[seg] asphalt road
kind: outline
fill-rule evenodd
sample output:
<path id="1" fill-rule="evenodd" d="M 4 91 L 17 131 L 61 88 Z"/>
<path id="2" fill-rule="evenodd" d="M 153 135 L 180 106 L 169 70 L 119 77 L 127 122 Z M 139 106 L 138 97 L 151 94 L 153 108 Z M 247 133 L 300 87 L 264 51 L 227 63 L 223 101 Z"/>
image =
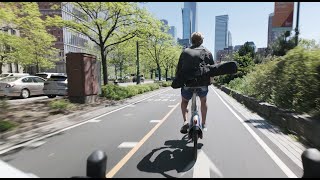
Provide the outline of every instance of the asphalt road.
<path id="1" fill-rule="evenodd" d="M 108 157 L 106 176 L 117 178 L 152 178 L 175 177 L 179 178 L 202 177 L 237 177 L 242 178 L 246 177 L 269 178 L 278 177 L 282 178 L 289 177 L 301 177 L 302 169 L 296 167 L 295 163 L 291 161 L 260 133 L 251 125 L 241 121 L 241 115 L 234 111 L 232 107 L 217 95 L 214 89 L 210 88 L 208 96 L 208 104 L 209 108 L 207 118 L 208 131 L 204 133 L 204 138 L 199 140 L 199 154 L 196 162 L 192 161 L 192 143 L 188 143 L 183 134 L 179 132 L 182 122 L 182 118 L 180 110 L 180 91 L 168 88 L 168 91 L 114 112 L 100 118 L 65 131 L 59 134 L 43 140 L 33 145 L 36 147 L 30 147 L 17 150 L 11 154 L 1 158 L 13 166 L 25 172 L 32 173 L 40 177 L 50 177 L 67 178 L 73 176 L 86 176 L 86 160 L 90 153 L 98 149 L 105 151 Z"/>

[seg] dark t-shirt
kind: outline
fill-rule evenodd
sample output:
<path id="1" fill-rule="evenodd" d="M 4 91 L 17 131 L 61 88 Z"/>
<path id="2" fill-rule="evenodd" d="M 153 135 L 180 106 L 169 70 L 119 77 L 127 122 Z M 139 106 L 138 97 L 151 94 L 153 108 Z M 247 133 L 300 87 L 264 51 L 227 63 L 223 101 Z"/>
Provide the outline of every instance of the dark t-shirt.
<path id="1" fill-rule="evenodd" d="M 185 85 L 190 87 L 195 86 L 206 86 L 210 85 L 210 77 L 208 76 L 204 76 L 196 78 L 192 77 L 192 71 L 200 65 L 198 64 L 202 61 L 200 57 L 203 51 L 205 52 L 204 55 L 204 60 L 206 64 L 208 64 L 213 65 L 214 63 L 213 57 L 211 52 L 209 50 L 202 46 L 194 47 L 196 46 L 192 46 L 189 48 L 187 48 L 181 53 L 177 67 L 176 74 L 176 78 L 179 78 L 184 80 L 185 81 Z"/>

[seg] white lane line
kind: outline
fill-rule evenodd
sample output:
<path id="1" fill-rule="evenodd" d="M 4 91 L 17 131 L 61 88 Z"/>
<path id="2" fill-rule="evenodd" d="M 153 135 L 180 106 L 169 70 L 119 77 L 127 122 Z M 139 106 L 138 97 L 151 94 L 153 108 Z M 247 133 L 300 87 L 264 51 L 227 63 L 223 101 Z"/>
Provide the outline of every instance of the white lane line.
<path id="1" fill-rule="evenodd" d="M 138 103 L 150 98 L 158 95 L 162 93 L 164 93 L 173 89 L 168 89 L 163 91 L 162 91 L 140 100 L 124 106 L 114 110 L 108 112 L 104 114 L 98 116 L 94 118 L 86 120 L 86 121 L 73 125 L 63 129 L 57 131 L 34 139 L 25 143 L 19 144 L 6 149 L 4 149 L 0 151 L 0 155 L 7 152 L 18 148 L 23 147 L 38 141 L 52 136 L 60 133 L 65 131 L 82 125 L 88 123 L 88 121 L 93 120 L 95 120 L 110 114 L 116 112 L 129 106 L 130 105 Z"/>
<path id="2" fill-rule="evenodd" d="M 153 101 L 155 99 L 149 99 L 146 101 Z"/>
<path id="3" fill-rule="evenodd" d="M 139 143 L 137 142 L 124 142 L 117 147 L 119 148 L 133 148 Z"/>
<path id="4" fill-rule="evenodd" d="M 174 105 L 169 105 L 168 107 L 172 108 L 176 106 Z"/>
<path id="5" fill-rule="evenodd" d="M 171 101 L 171 102 L 176 100 L 177 99 L 173 99 L 169 101 Z"/>
<path id="6" fill-rule="evenodd" d="M 130 106 L 126 106 L 129 107 L 136 107 L 136 105 L 128 105 Z"/>
<path id="7" fill-rule="evenodd" d="M 162 120 L 150 120 L 150 123 L 158 123 Z"/>
<path id="8" fill-rule="evenodd" d="M 297 177 L 283 162 L 271 149 L 272 148 L 268 147 L 266 143 L 250 128 L 247 123 L 245 123 L 243 119 L 236 114 L 233 110 L 221 97 L 213 88 L 213 87 L 210 88 L 216 93 L 219 98 L 226 106 L 244 126 L 249 132 L 256 140 L 262 147 L 266 152 L 272 159 L 280 168 L 289 178 L 297 178 Z"/>
<path id="9" fill-rule="evenodd" d="M 102 120 L 96 120 L 92 119 L 94 120 L 90 120 L 87 122 L 93 123 L 97 123 L 101 121 Z"/>
<path id="10" fill-rule="evenodd" d="M 153 101 L 161 101 L 161 99 L 156 99 Z"/>
<path id="11" fill-rule="evenodd" d="M 54 155 L 56 153 L 52 153 L 47 156 L 50 157 Z"/>

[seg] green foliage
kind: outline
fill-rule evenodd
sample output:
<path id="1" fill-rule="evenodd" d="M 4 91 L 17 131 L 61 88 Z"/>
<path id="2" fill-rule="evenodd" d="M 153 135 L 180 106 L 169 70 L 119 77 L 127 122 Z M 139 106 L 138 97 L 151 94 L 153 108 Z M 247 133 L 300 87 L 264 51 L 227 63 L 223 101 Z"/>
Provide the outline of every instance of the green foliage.
<path id="1" fill-rule="evenodd" d="M 58 53 L 57 49 L 52 47 L 55 40 L 56 40 L 54 36 L 47 33 L 46 28 L 46 22 L 41 19 L 41 14 L 39 10 L 37 2 L 11 2 L 9 3 L 0 3 L 2 7 L 0 10 L 0 23 L 6 27 L 10 30 L 13 29 L 17 32 L 17 35 L 12 35 L 6 32 L 0 31 L 0 63 L 11 63 L 15 62 L 25 66 L 32 65 L 37 65 L 38 67 L 49 68 L 53 67 L 54 63 L 53 62 L 57 60 Z M 21 36 L 16 36 L 19 34 Z"/>
<path id="2" fill-rule="evenodd" d="M 121 86 L 113 85 L 106 85 L 102 87 L 102 96 L 113 100 L 121 100 L 123 99 L 132 97 L 136 95 L 141 94 L 146 92 L 155 90 L 160 88 L 159 84 L 155 84 L 155 83 L 153 84 L 134 85 L 133 85 L 125 87 Z"/>
<path id="3" fill-rule="evenodd" d="M 160 86 L 165 87 L 170 87 L 172 83 L 171 81 L 159 81 L 161 82 L 157 82 Z"/>
<path id="4" fill-rule="evenodd" d="M 67 100 L 63 99 L 59 99 L 61 100 L 56 100 L 49 103 L 49 107 L 52 109 L 61 111 L 66 110 L 72 109 L 75 106 Z"/>
<path id="5" fill-rule="evenodd" d="M 272 53 L 271 54 L 275 56 L 284 56 L 287 52 L 295 47 L 295 38 L 293 37 L 289 37 L 290 35 L 290 33 L 285 33 L 283 34 L 277 38 L 277 40 L 272 44 L 271 44 L 270 48 Z"/>
<path id="6" fill-rule="evenodd" d="M 302 45 L 289 51 L 286 55 L 256 66 L 254 70 L 241 79 L 235 79 L 228 84 L 229 87 L 250 96 L 252 96 L 264 101 L 274 104 L 279 107 L 295 111 L 301 113 L 308 113 L 313 116 L 320 117 L 320 60 L 320 49 L 313 48 L 317 46 L 306 46 Z M 306 49 L 303 47 L 313 47 L 312 49 Z"/>
<path id="7" fill-rule="evenodd" d="M 0 133 L 2 133 L 6 131 L 10 130 L 17 126 L 17 124 L 9 121 L 4 120 L 0 120 Z"/>
<path id="8" fill-rule="evenodd" d="M 247 54 L 243 56 L 240 56 L 239 53 L 234 53 L 234 58 L 233 60 L 237 62 L 239 66 L 238 68 L 238 72 L 235 74 L 228 75 L 224 75 L 217 77 L 215 77 L 215 81 L 220 84 L 224 84 L 228 83 L 232 80 L 236 78 L 240 78 L 244 76 L 252 70 L 255 64 L 254 63 L 250 53 Z"/>
<path id="9" fill-rule="evenodd" d="M 254 48 L 250 46 L 248 42 L 247 42 L 245 43 L 244 43 L 238 51 L 239 56 L 244 56 L 248 55 L 252 58 L 254 58 L 255 52 L 254 53 Z"/>

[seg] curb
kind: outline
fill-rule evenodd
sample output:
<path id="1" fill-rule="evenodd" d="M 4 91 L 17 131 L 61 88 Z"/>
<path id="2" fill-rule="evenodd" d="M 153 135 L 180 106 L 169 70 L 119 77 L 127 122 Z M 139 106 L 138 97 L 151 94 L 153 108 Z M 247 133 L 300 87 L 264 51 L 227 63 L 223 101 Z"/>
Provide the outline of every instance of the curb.
<path id="1" fill-rule="evenodd" d="M 0 135 L 0 141 L 2 141 L 2 144 L 0 144 L 0 151 L 4 151 L 12 147 L 35 139 L 44 136 L 61 130 L 87 121 L 91 119 L 95 118 L 107 113 L 135 102 L 143 99 L 166 91 L 164 90 L 169 88 L 167 87 L 162 87 L 162 88 L 152 91 L 137 95 L 137 96 L 119 101 L 115 105 L 105 106 L 105 105 L 97 107 L 88 111 L 76 112 L 62 117 L 38 124 L 37 123 L 38 128 L 34 129 L 33 127 L 28 127 L 11 131 Z M 60 123 L 63 126 L 59 126 Z M 56 121 L 53 123 L 51 122 Z"/>
<path id="2" fill-rule="evenodd" d="M 263 117 L 287 131 L 299 137 L 299 140 L 306 145 L 315 147 L 319 149 L 320 147 L 320 120 L 311 119 L 307 117 L 293 112 L 288 110 L 282 109 L 268 103 L 260 101 L 252 97 L 247 96 L 239 93 L 222 85 L 213 84 L 218 88 L 235 99 L 240 103 L 244 104 L 248 108 L 259 114 L 259 115 Z"/>

